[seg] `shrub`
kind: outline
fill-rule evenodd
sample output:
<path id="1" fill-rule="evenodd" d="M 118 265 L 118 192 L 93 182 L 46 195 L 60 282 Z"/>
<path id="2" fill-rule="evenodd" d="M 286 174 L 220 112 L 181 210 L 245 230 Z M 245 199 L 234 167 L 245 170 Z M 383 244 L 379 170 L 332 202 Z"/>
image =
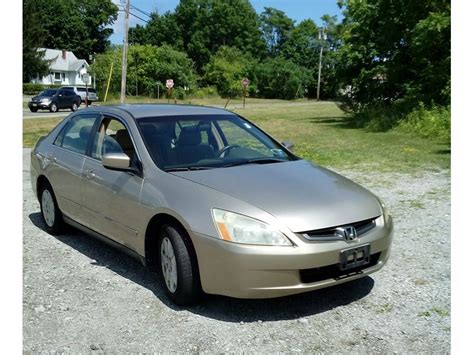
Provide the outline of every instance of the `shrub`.
<path id="1" fill-rule="evenodd" d="M 44 90 L 44 86 L 42 84 L 28 83 L 23 83 L 23 94 L 30 95 L 35 95 Z"/>
<path id="2" fill-rule="evenodd" d="M 36 95 L 42 91 L 49 88 L 59 88 L 66 85 L 58 84 L 48 84 L 46 85 L 34 83 L 23 83 L 23 94 L 28 95 Z"/>
<path id="3" fill-rule="evenodd" d="M 418 108 L 408 114 L 405 120 L 402 120 L 399 125 L 399 129 L 405 132 L 412 132 L 426 138 L 437 139 L 450 142 L 450 126 L 451 122 L 450 107 L 437 106 L 430 108 L 425 108 L 422 104 Z"/>
<path id="4" fill-rule="evenodd" d="M 311 73 L 308 69 L 298 66 L 291 61 L 280 58 L 276 58 L 274 59 L 268 59 L 256 66 L 255 74 L 257 83 L 256 84 L 257 88 L 251 92 L 258 90 L 258 96 L 268 98 L 293 99 L 303 97 L 311 80 Z"/>
<path id="5" fill-rule="evenodd" d="M 409 133 L 413 133 L 425 138 L 438 139 L 449 142 L 450 140 L 450 106 L 436 106 L 427 107 L 421 103 L 415 106 L 410 102 L 404 102 L 400 101 L 392 105 L 384 105 L 368 106 L 355 113 L 349 119 L 349 123 L 354 127 L 365 128 L 370 131 L 382 132 L 394 129 Z"/>
<path id="6" fill-rule="evenodd" d="M 191 91 L 192 97 L 199 99 L 203 99 L 205 98 L 218 96 L 218 94 L 217 90 L 215 86 L 205 86 L 207 87 L 198 88 Z"/>

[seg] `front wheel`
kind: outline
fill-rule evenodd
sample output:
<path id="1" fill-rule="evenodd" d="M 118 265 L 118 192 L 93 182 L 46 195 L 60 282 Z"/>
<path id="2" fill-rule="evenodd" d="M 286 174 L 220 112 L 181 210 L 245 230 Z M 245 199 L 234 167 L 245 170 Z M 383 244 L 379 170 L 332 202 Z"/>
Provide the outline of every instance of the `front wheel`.
<path id="1" fill-rule="evenodd" d="M 36 112 L 39 110 L 36 108 L 30 108 L 30 111 L 32 112 Z"/>
<path id="2" fill-rule="evenodd" d="M 64 229 L 64 223 L 61 211 L 60 211 L 53 191 L 51 185 L 47 184 L 43 184 L 40 190 L 39 196 L 40 198 L 40 204 L 42 216 L 46 227 L 46 231 L 51 234 L 60 234 Z"/>
<path id="3" fill-rule="evenodd" d="M 56 112 L 58 111 L 58 107 L 56 103 L 54 102 L 52 103 L 51 103 L 49 108 L 50 112 Z"/>
<path id="4" fill-rule="evenodd" d="M 160 231 L 159 249 L 160 271 L 167 295 L 176 305 L 184 305 L 193 303 L 200 297 L 200 289 L 198 277 L 198 271 L 196 266 L 180 232 L 174 227 L 170 225 L 164 225 Z"/>

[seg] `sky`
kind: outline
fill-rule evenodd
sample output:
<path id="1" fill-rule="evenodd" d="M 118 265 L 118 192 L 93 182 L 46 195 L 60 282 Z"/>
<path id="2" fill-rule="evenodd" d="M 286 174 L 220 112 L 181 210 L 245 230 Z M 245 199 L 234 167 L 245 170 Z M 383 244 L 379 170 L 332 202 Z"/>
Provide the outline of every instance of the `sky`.
<path id="1" fill-rule="evenodd" d="M 265 7 L 273 7 L 285 12 L 287 16 L 294 20 L 298 23 L 305 19 L 310 18 L 317 24 L 321 23 L 320 19 L 324 14 L 337 15 L 338 20 L 342 20 L 342 13 L 337 4 L 337 0 L 250 0 L 257 13 L 261 13 Z M 155 11 L 161 14 L 167 11 L 174 11 L 180 0 L 131 0 L 130 4 L 147 13 Z M 112 27 L 115 33 L 109 38 L 113 44 L 123 44 L 124 25 L 123 20 L 125 12 L 121 11 L 117 20 Z M 133 27 L 137 24 L 145 25 L 144 22 L 130 15 L 129 26 Z M 133 13 L 144 19 L 148 19 L 146 16 L 133 9 Z M 125 4 L 125 0 L 112 0 L 117 4 Z"/>

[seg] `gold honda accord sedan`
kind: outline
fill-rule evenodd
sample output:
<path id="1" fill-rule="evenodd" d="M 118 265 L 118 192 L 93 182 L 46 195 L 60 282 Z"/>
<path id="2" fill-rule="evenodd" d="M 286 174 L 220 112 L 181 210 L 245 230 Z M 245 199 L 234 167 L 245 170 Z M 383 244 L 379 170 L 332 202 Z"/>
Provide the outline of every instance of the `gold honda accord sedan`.
<path id="1" fill-rule="evenodd" d="M 291 152 L 289 144 L 282 144 L 247 120 L 229 111 L 210 107 L 179 105 L 123 105 L 87 108 L 71 114 L 37 143 L 31 154 L 31 183 L 40 203 L 46 230 L 53 234 L 61 233 L 66 223 L 116 246 L 138 258 L 144 264 L 158 269 L 168 296 L 177 304 L 187 304 L 197 301 L 202 292 L 241 298 L 258 298 L 277 297 L 319 289 L 363 277 L 382 268 L 389 256 L 393 233 L 392 219 L 380 199 L 361 186 L 325 168 L 300 158 Z"/>

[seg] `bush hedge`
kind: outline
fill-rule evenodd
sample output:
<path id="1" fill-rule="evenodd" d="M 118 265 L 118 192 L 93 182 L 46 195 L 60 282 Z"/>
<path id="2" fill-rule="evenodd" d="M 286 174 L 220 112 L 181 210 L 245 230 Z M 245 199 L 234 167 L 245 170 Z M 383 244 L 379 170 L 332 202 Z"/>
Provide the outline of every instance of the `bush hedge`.
<path id="1" fill-rule="evenodd" d="M 48 88 L 58 88 L 64 85 L 60 84 L 53 84 L 47 85 L 32 83 L 23 83 L 23 94 L 28 95 L 36 95 L 42 91 Z"/>

